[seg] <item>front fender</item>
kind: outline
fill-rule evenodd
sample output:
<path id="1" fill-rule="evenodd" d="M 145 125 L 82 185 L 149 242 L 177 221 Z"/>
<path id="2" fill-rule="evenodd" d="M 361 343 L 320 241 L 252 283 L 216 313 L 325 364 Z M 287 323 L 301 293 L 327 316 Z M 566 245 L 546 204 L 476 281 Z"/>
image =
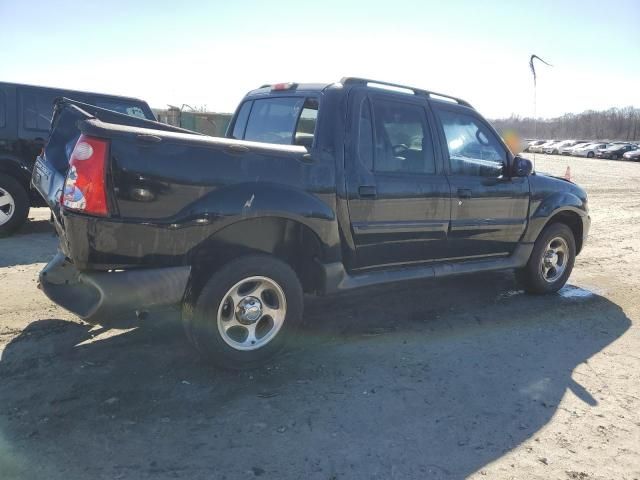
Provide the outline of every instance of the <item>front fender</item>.
<path id="1" fill-rule="evenodd" d="M 532 211 L 529 222 L 529 226 L 523 238 L 523 242 L 535 242 L 540 233 L 552 218 L 558 214 L 564 212 L 571 212 L 581 218 L 584 224 L 588 216 L 588 211 L 586 201 L 582 199 L 577 195 L 569 191 L 563 191 L 554 193 L 538 201 L 534 198 L 532 202 Z"/>

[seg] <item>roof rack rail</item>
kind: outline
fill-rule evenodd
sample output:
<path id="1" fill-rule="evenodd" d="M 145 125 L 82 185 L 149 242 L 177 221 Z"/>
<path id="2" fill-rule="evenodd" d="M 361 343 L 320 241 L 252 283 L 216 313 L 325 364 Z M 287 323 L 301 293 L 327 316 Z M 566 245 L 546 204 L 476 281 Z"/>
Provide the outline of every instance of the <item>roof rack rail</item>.
<path id="1" fill-rule="evenodd" d="M 407 90 L 413 92 L 414 95 L 423 95 L 430 98 L 433 97 L 439 97 L 453 101 L 461 105 L 471 108 L 474 108 L 467 102 L 459 98 L 448 95 L 399 84 L 376 80 L 356 77 L 343 77 L 340 81 L 341 84 L 346 85 L 351 84 L 366 85 L 370 84 L 386 86 L 395 89 Z"/>

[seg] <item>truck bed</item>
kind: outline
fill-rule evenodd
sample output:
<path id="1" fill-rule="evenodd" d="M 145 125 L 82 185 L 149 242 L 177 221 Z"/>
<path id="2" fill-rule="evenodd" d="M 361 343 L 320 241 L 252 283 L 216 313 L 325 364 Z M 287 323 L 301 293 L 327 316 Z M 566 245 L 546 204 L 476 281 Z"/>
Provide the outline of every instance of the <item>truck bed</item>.
<path id="1" fill-rule="evenodd" d="M 64 99 L 57 107 L 49 143 L 36 164 L 33 184 L 53 210 L 63 252 L 81 269 L 105 270 L 147 265 L 181 265 L 187 263 L 195 249 L 212 234 L 241 217 L 247 218 L 266 208 L 274 213 L 292 214 L 289 202 L 299 197 L 297 208 L 302 209 L 309 218 L 333 216 L 331 208 L 304 192 L 310 190 L 331 191 L 335 183 L 332 171 L 309 162 L 305 157 L 309 151 L 303 146 L 269 144 L 212 137 L 147 120 L 133 118 Z M 81 134 L 109 140 L 107 177 L 109 213 L 107 217 L 97 217 L 60 209 L 60 197 L 73 146 Z"/>

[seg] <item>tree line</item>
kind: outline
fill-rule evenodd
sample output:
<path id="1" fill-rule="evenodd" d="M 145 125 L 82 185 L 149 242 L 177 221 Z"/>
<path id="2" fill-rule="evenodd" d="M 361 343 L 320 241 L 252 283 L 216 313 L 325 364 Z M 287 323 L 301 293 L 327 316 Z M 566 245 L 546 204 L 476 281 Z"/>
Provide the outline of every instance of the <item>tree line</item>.
<path id="1" fill-rule="evenodd" d="M 522 138 L 548 139 L 607 140 L 635 141 L 640 140 L 640 108 L 626 107 L 624 108 L 611 108 L 605 111 L 587 111 L 577 114 L 570 113 L 552 119 L 538 119 L 536 126 L 534 118 L 513 115 L 505 119 L 492 120 L 494 127 L 503 135 L 509 131 L 515 132 Z"/>

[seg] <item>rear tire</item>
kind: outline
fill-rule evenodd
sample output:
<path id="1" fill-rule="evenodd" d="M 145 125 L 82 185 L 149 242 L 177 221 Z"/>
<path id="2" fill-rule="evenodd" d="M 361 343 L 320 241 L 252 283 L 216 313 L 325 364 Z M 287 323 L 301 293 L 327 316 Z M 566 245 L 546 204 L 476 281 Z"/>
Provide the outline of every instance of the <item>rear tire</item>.
<path id="1" fill-rule="evenodd" d="M 11 235 L 27 221 L 30 205 L 30 201 L 28 193 L 20 183 L 14 178 L 4 174 L 0 174 L 0 236 Z"/>
<path id="2" fill-rule="evenodd" d="M 281 351 L 294 336 L 301 322 L 303 309 L 303 291 L 297 275 L 289 265 L 269 255 L 250 255 L 232 261 L 213 273 L 202 289 L 193 307 L 183 309 L 183 321 L 187 337 L 200 353 L 218 366 L 236 370 L 260 366 Z"/>
<path id="3" fill-rule="evenodd" d="M 516 275 L 519 282 L 528 293 L 539 294 L 555 293 L 564 286 L 570 275 L 574 265 L 576 253 L 575 240 L 573 233 L 567 225 L 562 223 L 554 223 L 544 228 L 535 243 L 532 253 L 526 266 L 516 271 Z"/>

